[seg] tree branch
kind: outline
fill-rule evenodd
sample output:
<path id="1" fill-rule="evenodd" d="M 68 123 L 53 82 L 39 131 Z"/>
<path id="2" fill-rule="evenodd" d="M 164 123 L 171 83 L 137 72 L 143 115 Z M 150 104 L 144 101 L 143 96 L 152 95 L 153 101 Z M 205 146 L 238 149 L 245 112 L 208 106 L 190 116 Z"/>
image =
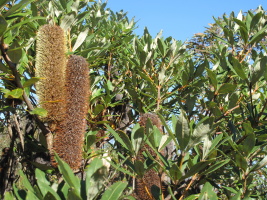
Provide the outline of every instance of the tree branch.
<path id="1" fill-rule="evenodd" d="M 16 82 L 17 87 L 23 89 L 23 96 L 22 94 L 23 99 L 27 106 L 29 111 L 33 110 L 34 108 L 30 100 L 25 92 L 23 87 L 21 83 L 20 76 L 19 72 L 18 72 L 16 67 L 16 63 L 13 63 L 9 57 L 6 52 L 7 50 L 4 43 L 3 38 L 1 40 L 0 49 L 2 56 L 4 60 L 9 67 L 12 72 L 13 75 L 15 79 L 15 84 Z M 49 132 L 51 135 L 51 132 L 44 124 L 37 115 L 33 115 L 37 123 L 37 124 L 42 131 L 45 136 L 49 135 Z"/>

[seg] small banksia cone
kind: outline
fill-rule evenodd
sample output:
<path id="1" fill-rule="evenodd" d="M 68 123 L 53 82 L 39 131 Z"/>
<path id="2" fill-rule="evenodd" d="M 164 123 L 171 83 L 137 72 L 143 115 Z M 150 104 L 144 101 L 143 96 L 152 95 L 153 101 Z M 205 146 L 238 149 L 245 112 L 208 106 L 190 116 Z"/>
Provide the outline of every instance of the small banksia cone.
<path id="1" fill-rule="evenodd" d="M 43 25 L 39 30 L 37 35 L 36 52 L 36 76 L 42 78 L 36 83 L 36 88 L 37 94 L 39 98 L 39 102 L 42 108 L 46 109 L 48 113 L 46 118 L 43 120 L 50 123 L 50 129 L 56 129 L 56 124 L 64 119 L 65 111 L 64 103 L 65 97 L 65 79 L 66 59 L 67 61 L 66 52 L 66 42 L 64 33 L 63 29 L 58 26 L 54 25 Z"/>
<path id="2" fill-rule="evenodd" d="M 149 200 L 154 199 L 153 194 L 157 195 L 160 194 L 161 182 L 160 174 L 153 169 L 149 169 L 151 170 L 146 171 L 143 177 L 141 178 L 137 178 L 136 181 L 136 186 L 135 193 L 134 195 L 137 200 Z M 156 114 L 152 113 L 150 113 L 140 114 L 139 125 L 145 127 L 148 119 L 150 119 L 153 125 L 155 125 L 162 133 L 162 124 L 159 118 Z M 144 144 L 142 148 L 139 151 L 136 159 L 139 160 L 144 163 L 145 162 L 145 158 L 143 154 L 146 151 L 156 159 L 157 155 L 154 151 L 148 144 Z"/>
<path id="3" fill-rule="evenodd" d="M 67 64 L 66 73 L 66 112 L 64 121 L 62 124 L 62 129 L 57 132 L 54 138 L 53 149 L 63 160 L 69 164 L 72 169 L 77 169 L 81 166 L 83 145 L 84 138 L 84 134 L 86 127 L 86 115 L 88 111 L 88 104 L 90 87 L 89 80 L 89 71 L 88 64 L 84 58 L 80 56 L 75 55 L 71 55 L 68 60 Z"/>

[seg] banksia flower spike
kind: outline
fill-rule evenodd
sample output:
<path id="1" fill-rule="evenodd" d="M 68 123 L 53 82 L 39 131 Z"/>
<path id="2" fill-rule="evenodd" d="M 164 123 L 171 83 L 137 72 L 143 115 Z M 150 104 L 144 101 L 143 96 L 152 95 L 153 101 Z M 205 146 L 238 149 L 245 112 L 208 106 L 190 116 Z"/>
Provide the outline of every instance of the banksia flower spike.
<path id="1" fill-rule="evenodd" d="M 37 53 L 36 58 L 36 76 L 41 78 L 36 85 L 37 94 L 39 98 L 39 102 L 42 108 L 46 109 L 48 113 L 44 121 L 49 122 L 50 128 L 51 130 L 56 129 L 56 124 L 64 119 L 65 111 L 64 103 L 65 97 L 65 79 L 66 59 L 67 61 L 66 52 L 66 42 L 64 32 L 59 26 L 53 25 L 43 25 L 39 30 L 37 36 L 37 40 L 36 49 Z"/>
<path id="2" fill-rule="evenodd" d="M 86 61 L 83 57 L 75 55 L 71 55 L 68 60 L 67 64 L 66 73 L 66 110 L 65 119 L 62 125 L 63 129 L 56 133 L 53 144 L 53 149 L 63 160 L 69 164 L 72 169 L 77 169 L 81 166 L 84 135 L 86 127 L 86 115 L 88 110 L 89 90 L 89 70 L 88 65 Z"/>
<path id="3" fill-rule="evenodd" d="M 159 193 L 159 191 L 161 187 L 161 179 L 159 173 L 157 172 L 152 168 L 145 172 L 144 176 L 141 178 L 142 177 L 138 177 L 136 180 L 136 187 L 135 191 L 134 196 L 137 200 L 149 200 L 154 199 L 153 196 L 153 192 Z M 156 114 L 150 113 L 140 114 L 140 118 L 139 122 L 140 126 L 146 127 L 146 122 L 150 119 L 153 125 L 155 125 L 162 133 L 162 124 L 159 118 Z M 143 154 L 143 152 L 147 152 L 155 158 L 157 157 L 157 155 L 154 151 L 148 144 L 144 144 L 142 148 L 139 151 L 136 159 L 139 160 L 144 163 L 145 162 L 145 158 Z"/>

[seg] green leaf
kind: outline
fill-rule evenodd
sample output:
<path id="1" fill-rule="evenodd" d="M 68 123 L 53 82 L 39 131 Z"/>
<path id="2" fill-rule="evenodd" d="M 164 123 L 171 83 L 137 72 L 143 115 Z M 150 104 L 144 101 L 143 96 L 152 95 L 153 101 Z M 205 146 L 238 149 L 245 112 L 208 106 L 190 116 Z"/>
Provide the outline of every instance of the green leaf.
<path id="1" fill-rule="evenodd" d="M 33 1 L 35 0 L 22 0 L 20 1 L 18 2 L 20 3 L 13 5 L 15 6 L 12 6 L 10 10 L 7 11 L 4 15 L 4 17 L 7 17 L 18 11 L 18 12 L 22 12 L 20 11 Z M 2 4 L 1 2 L 0 5 Z"/>
<path id="2" fill-rule="evenodd" d="M 240 200 L 241 198 L 241 194 L 242 194 L 240 190 L 235 196 L 230 198 L 230 200 Z"/>
<path id="3" fill-rule="evenodd" d="M 65 15 L 61 21 L 60 26 L 63 30 L 68 31 L 73 24 L 74 24 L 76 20 L 75 15 L 76 17 L 76 13 L 74 11 L 72 12 L 67 15 Z"/>
<path id="4" fill-rule="evenodd" d="M 213 117 L 206 117 L 199 121 L 199 122 L 194 129 L 189 142 L 188 148 L 191 148 L 200 142 L 205 138 L 209 136 L 208 134 L 212 131 L 212 126 L 214 119 Z"/>
<path id="5" fill-rule="evenodd" d="M 182 173 L 180 169 L 177 164 L 173 164 L 171 167 L 169 173 L 170 171 L 170 176 L 171 180 L 176 181 L 177 181 L 182 177 Z"/>
<path id="6" fill-rule="evenodd" d="M 40 78 L 38 77 L 33 77 L 23 83 L 23 86 L 24 88 L 29 87 L 36 83 L 36 82 L 40 80 Z"/>
<path id="7" fill-rule="evenodd" d="M 263 15 L 263 13 L 262 12 L 258 12 L 258 13 L 254 15 L 251 21 L 250 27 L 250 31 L 253 31 L 254 27 L 256 27 Z"/>
<path id="8" fill-rule="evenodd" d="M 247 79 L 247 75 L 246 75 L 245 71 L 244 67 L 245 68 L 235 57 L 232 57 L 232 64 L 229 62 L 228 61 L 229 67 L 233 70 L 231 71 L 235 71 L 233 72 L 242 79 L 245 80 Z"/>
<path id="9" fill-rule="evenodd" d="M 267 70 L 266 69 L 267 58 L 265 55 L 264 57 L 260 59 L 258 57 L 252 66 L 251 71 L 251 78 L 250 80 L 252 85 L 253 85 L 264 75 L 265 75 Z"/>
<path id="10" fill-rule="evenodd" d="M 90 183 L 92 175 L 98 171 L 96 170 L 98 170 L 103 167 L 103 162 L 102 160 L 98 158 L 94 158 L 87 167 L 86 170 L 86 190 L 87 192 L 90 186 Z"/>
<path id="11" fill-rule="evenodd" d="M 257 163 L 252 167 L 250 171 L 256 171 L 267 165 L 267 156 L 265 156 L 261 161 Z"/>
<path id="12" fill-rule="evenodd" d="M 86 178 L 86 188 L 87 200 L 97 199 L 95 198 L 97 197 L 99 192 L 102 191 L 103 187 L 108 175 L 107 168 L 102 160 L 98 158 L 94 158 L 92 162 L 89 165 L 87 169 Z"/>
<path id="13" fill-rule="evenodd" d="M 208 76 L 210 83 L 214 88 L 215 92 L 217 89 L 217 83 L 218 85 L 216 74 L 212 71 L 210 69 L 206 69 L 208 74 Z"/>
<path id="14" fill-rule="evenodd" d="M 201 175 L 206 175 L 215 171 L 218 169 L 220 169 L 223 165 L 227 164 L 230 160 L 231 159 L 225 159 L 227 160 L 218 161 L 220 162 L 216 161 L 216 163 L 212 164 L 209 168 L 201 173 Z"/>
<path id="15" fill-rule="evenodd" d="M 183 199 L 185 200 L 194 200 L 198 199 L 199 195 L 200 194 L 194 194 L 189 196 L 185 198 Z"/>
<path id="16" fill-rule="evenodd" d="M 113 135 L 116 140 L 117 141 L 126 149 L 131 152 L 133 151 L 133 148 L 129 139 L 127 135 L 126 134 L 126 133 L 120 131 L 119 133 L 118 133 L 111 128 L 108 124 L 105 124 L 105 127 L 106 125 L 108 131 Z"/>
<path id="17" fill-rule="evenodd" d="M 35 114 L 38 115 L 42 117 L 46 117 L 48 112 L 46 112 L 48 111 L 42 108 L 34 108 L 33 110 L 29 112 L 30 114 L 35 115 Z"/>
<path id="18" fill-rule="evenodd" d="M 181 110 L 181 112 L 177 120 L 173 115 L 173 120 L 172 120 L 174 128 L 176 135 L 176 137 L 178 141 L 181 151 L 184 151 L 186 148 L 189 142 L 191 135 L 188 120 L 187 120 L 185 111 Z"/>
<path id="19" fill-rule="evenodd" d="M 15 198 L 12 193 L 13 192 L 5 192 L 4 200 L 14 200 Z"/>
<path id="20" fill-rule="evenodd" d="M 138 124 L 136 124 L 133 129 L 132 132 L 131 137 L 132 145 L 136 155 L 139 151 L 142 145 L 144 138 L 144 127 L 140 127 L 140 125 Z"/>
<path id="21" fill-rule="evenodd" d="M 120 181 L 115 183 L 107 189 L 104 193 L 101 199 L 102 200 L 114 200 L 119 199 L 119 198 L 122 194 L 123 190 L 127 187 L 127 183 L 122 181 Z"/>
<path id="22" fill-rule="evenodd" d="M 40 19 L 44 20 L 47 18 L 38 16 L 36 17 L 32 17 L 28 19 L 24 20 L 20 21 L 22 22 L 16 23 L 12 26 L 8 27 L 6 31 L 10 31 L 11 29 L 11 31 L 15 29 L 16 28 L 23 26 L 21 25 L 29 24 L 29 22 L 31 22 L 35 20 L 39 20 Z"/>
<path id="23" fill-rule="evenodd" d="M 57 200 L 57 199 L 51 192 L 47 192 L 45 196 L 44 195 L 43 200 Z"/>
<path id="24" fill-rule="evenodd" d="M 245 140 L 243 145 L 242 145 L 243 147 L 243 151 L 244 149 L 245 156 L 248 156 L 252 151 L 254 147 L 256 142 L 255 138 L 255 134 L 253 133 L 251 134 L 249 134 Z"/>
<path id="25" fill-rule="evenodd" d="M 104 109 L 105 108 L 104 105 L 100 104 L 97 104 L 93 109 L 93 114 L 96 115 L 100 114 Z"/>
<path id="26" fill-rule="evenodd" d="M 3 35 L 6 30 L 8 25 L 5 19 L 1 14 L 0 17 L 0 37 Z"/>
<path id="27" fill-rule="evenodd" d="M 143 177 L 145 172 L 144 163 L 140 160 L 135 160 L 134 164 L 134 168 L 136 173 L 139 177 L 140 178 L 142 178 Z"/>
<path id="28" fill-rule="evenodd" d="M 25 174 L 24 174 L 22 170 L 19 170 L 19 174 L 21 179 L 22 179 L 21 182 L 23 185 L 27 190 L 28 191 L 33 193 L 34 194 L 35 193 L 34 188 L 33 188 Z"/>
<path id="29" fill-rule="evenodd" d="M 82 199 L 79 194 L 79 193 L 76 192 L 78 191 L 73 188 L 70 188 L 68 191 L 67 199 L 70 200 L 82 200 Z"/>
<path id="30" fill-rule="evenodd" d="M 257 42 L 264 38 L 266 35 L 267 24 L 266 26 L 265 24 L 264 28 L 263 28 L 254 35 L 250 41 L 249 44 L 252 45 Z"/>
<path id="31" fill-rule="evenodd" d="M 207 181 L 201 191 L 200 195 L 199 196 L 199 200 L 204 200 L 208 199 L 213 200 L 217 200 L 218 198 L 216 194 L 213 189 L 212 185 L 208 182 Z"/>
<path id="32" fill-rule="evenodd" d="M 19 88 L 15 89 L 7 93 L 5 93 L 5 97 L 20 98 L 22 97 L 23 93 L 23 89 Z"/>
<path id="33" fill-rule="evenodd" d="M 89 28 L 85 29 L 84 31 L 80 32 L 74 45 L 72 49 L 73 52 L 81 46 L 81 45 L 85 40 L 88 34 L 89 30 Z"/>
<path id="34" fill-rule="evenodd" d="M 238 153 L 236 153 L 235 157 L 235 161 L 238 167 L 240 168 L 245 172 L 247 169 L 248 165 L 246 160 L 243 155 L 241 155 Z"/>
<path id="35" fill-rule="evenodd" d="M 226 84 L 221 85 L 219 89 L 218 88 L 218 93 L 221 94 L 231 93 L 234 92 L 237 86 L 234 84 L 228 83 L 224 83 Z"/>
<path id="36" fill-rule="evenodd" d="M 19 63 L 19 61 L 20 61 L 22 57 L 22 53 L 23 53 L 21 45 L 16 41 L 15 42 L 14 41 L 10 47 L 10 48 L 7 52 L 7 53 L 9 57 L 13 63 Z"/>
<path id="37" fill-rule="evenodd" d="M 54 191 L 52 187 L 48 185 L 51 183 L 47 182 L 49 183 L 46 183 L 42 181 L 38 181 L 38 177 L 37 179 L 37 180 L 38 188 L 39 186 L 41 192 L 44 197 L 44 199 L 50 199 L 61 200 L 60 196 L 58 195 L 56 191 Z"/>
<path id="38" fill-rule="evenodd" d="M 62 173 L 63 177 L 63 178 L 68 185 L 76 190 L 79 195 L 80 193 L 80 181 L 78 177 L 76 177 L 68 164 L 59 158 L 59 157 L 55 152 L 55 158 L 58 164 L 59 171 Z"/>
<path id="39" fill-rule="evenodd" d="M 183 180 L 189 177 L 194 175 L 195 174 L 199 173 L 205 168 L 213 161 L 211 160 L 207 161 L 201 161 L 192 166 L 186 173 L 182 178 Z"/>
<path id="40" fill-rule="evenodd" d="M 209 66 L 209 62 L 207 60 L 206 58 L 203 63 L 202 62 L 199 66 L 198 65 L 194 74 L 194 78 L 195 77 L 203 76 L 204 69 L 207 68 L 208 70 Z"/>

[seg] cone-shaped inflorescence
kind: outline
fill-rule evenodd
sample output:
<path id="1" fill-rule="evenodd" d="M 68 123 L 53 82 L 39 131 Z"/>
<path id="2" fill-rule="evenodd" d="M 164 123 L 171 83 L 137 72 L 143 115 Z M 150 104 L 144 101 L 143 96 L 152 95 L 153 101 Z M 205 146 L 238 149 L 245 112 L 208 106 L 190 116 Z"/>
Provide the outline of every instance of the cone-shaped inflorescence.
<path id="1" fill-rule="evenodd" d="M 144 176 L 142 178 L 140 177 L 139 176 L 136 180 L 136 187 L 134 195 L 137 200 L 150 200 L 155 198 L 153 198 L 153 194 L 155 193 L 159 194 L 160 192 L 161 184 L 161 180 L 158 172 L 157 172 L 152 168 L 145 172 Z M 146 122 L 150 119 L 153 125 L 155 125 L 162 133 L 162 124 L 159 118 L 156 114 L 152 113 L 146 113 L 140 115 L 140 119 L 139 124 L 144 127 L 146 127 Z M 158 159 L 156 153 L 148 144 L 144 144 L 137 154 L 137 158 L 135 159 L 139 160 L 144 163 L 145 162 L 145 158 L 143 154 L 143 152 L 147 152 L 151 155 L 156 159 Z"/>
<path id="2" fill-rule="evenodd" d="M 59 26 L 53 25 L 43 25 L 39 30 L 37 36 L 37 42 L 36 46 L 37 50 L 36 61 L 36 76 L 42 78 L 36 83 L 37 94 L 39 98 L 39 102 L 42 107 L 47 110 L 48 114 L 44 121 L 48 122 L 52 131 L 57 128 L 57 124 L 65 118 L 65 74 L 67 57 L 66 56 L 66 42 L 64 32 Z"/>
<path id="3" fill-rule="evenodd" d="M 89 87 L 89 72 L 88 65 L 86 61 L 83 57 L 75 55 L 71 55 L 68 60 L 67 64 L 66 73 L 66 112 L 65 119 L 62 125 L 63 129 L 56 133 L 53 144 L 53 149 L 63 160 L 69 164 L 72 169 L 77 169 L 81 166 L 84 134 L 86 127 L 86 116 L 88 109 Z"/>
<path id="4" fill-rule="evenodd" d="M 86 115 L 88 107 L 89 89 L 89 72 L 88 65 L 85 59 L 81 56 L 71 55 L 68 60 L 66 54 L 67 50 L 64 32 L 59 26 L 49 25 L 45 25 L 40 28 L 37 37 L 36 73 L 36 76 L 41 78 L 36 87 L 41 107 L 47 110 L 48 113 L 44 120 L 48 125 L 54 136 L 53 140 L 53 144 L 49 144 L 49 150 L 51 151 L 52 159 L 51 157 L 52 165 L 57 166 L 54 157 L 54 152 L 56 152 L 63 160 L 69 164 L 72 169 L 76 169 L 80 167 L 82 159 L 82 152 L 84 133 L 86 126 Z"/>

